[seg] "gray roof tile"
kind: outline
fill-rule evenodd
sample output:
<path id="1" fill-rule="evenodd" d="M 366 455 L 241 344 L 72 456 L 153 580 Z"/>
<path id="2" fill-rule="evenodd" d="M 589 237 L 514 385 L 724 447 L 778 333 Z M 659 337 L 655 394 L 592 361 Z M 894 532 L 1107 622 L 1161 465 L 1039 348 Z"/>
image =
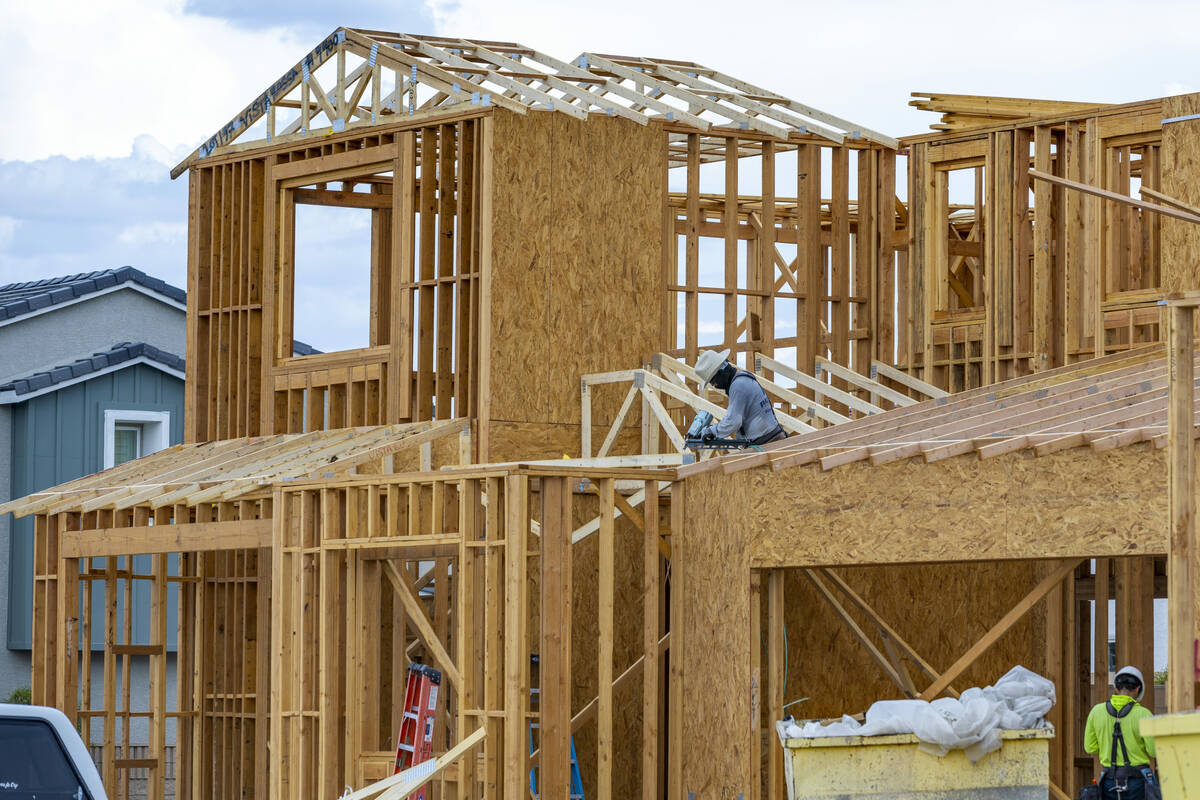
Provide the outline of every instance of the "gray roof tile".
<path id="1" fill-rule="evenodd" d="M 99 371 L 107 367 L 122 363 L 138 357 L 144 357 L 180 372 L 186 371 L 184 359 L 143 342 L 123 342 L 106 351 L 94 354 L 90 357 L 17 379 L 0 386 L 0 391 L 11 391 L 20 396 Z"/>

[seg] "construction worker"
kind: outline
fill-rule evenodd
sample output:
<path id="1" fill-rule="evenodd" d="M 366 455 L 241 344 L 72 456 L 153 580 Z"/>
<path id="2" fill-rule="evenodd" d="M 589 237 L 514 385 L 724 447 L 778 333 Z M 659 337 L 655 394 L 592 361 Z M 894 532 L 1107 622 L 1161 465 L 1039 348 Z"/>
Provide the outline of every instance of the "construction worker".
<path id="1" fill-rule="evenodd" d="M 726 393 L 729 398 L 727 412 L 724 418 L 703 428 L 700 435 L 702 439 L 729 438 L 734 434 L 749 445 L 759 445 L 785 438 L 787 434 L 778 422 L 772 405 L 764 390 L 752 373 L 738 369 L 727 360 L 730 349 L 718 352 L 706 350 L 699 354 L 695 367 L 696 373 L 704 384 L 709 384 Z"/>
<path id="2" fill-rule="evenodd" d="M 1099 755 L 1102 769 L 1098 785 L 1100 796 L 1106 800 L 1142 800 L 1151 796 L 1156 797 L 1157 781 L 1150 762 L 1155 756 L 1154 740 L 1141 736 L 1140 721 L 1153 713 L 1138 703 L 1144 692 L 1144 680 L 1140 670 L 1131 666 L 1125 666 L 1118 671 L 1114 679 L 1114 692 L 1110 700 L 1094 706 L 1088 716 L 1085 728 L 1084 750 Z"/>

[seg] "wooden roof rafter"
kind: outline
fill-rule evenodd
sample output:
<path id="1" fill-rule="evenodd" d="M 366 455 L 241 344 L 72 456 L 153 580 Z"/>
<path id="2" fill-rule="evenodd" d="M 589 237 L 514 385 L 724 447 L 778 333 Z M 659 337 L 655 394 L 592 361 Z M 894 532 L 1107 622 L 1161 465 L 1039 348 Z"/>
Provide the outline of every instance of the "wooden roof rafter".
<path id="1" fill-rule="evenodd" d="M 170 172 L 173 179 L 201 159 L 223 153 L 394 121 L 407 115 L 445 113 L 475 107 L 500 106 L 519 114 L 546 109 L 584 120 L 593 114 L 619 116 L 644 125 L 654 120 L 705 134 L 713 147 L 724 148 L 726 140 L 744 133 L 786 144 L 815 138 L 841 145 L 850 140 L 897 148 L 898 140 L 693 62 L 585 53 L 569 63 L 516 43 L 338 28 Z M 276 109 L 283 109 L 288 119 L 277 127 Z M 257 141 L 245 134 L 253 129 L 264 138 Z M 743 149 L 739 141 L 739 155 L 752 155 L 753 147 Z"/>
<path id="2" fill-rule="evenodd" d="M 174 446 L 153 454 L 1 505 L 0 513 L 11 512 L 16 516 L 127 509 L 137 507 L 159 508 L 178 504 L 191 505 L 257 497 L 272 484 L 314 477 L 330 479 L 349 477 L 358 466 L 429 441 L 460 433 L 465 420 L 458 419 L 244 438 Z"/>
<path id="3" fill-rule="evenodd" d="M 1156 449 L 1167 445 L 1167 361 L 1162 344 L 1156 344 L 913 405 L 792 439 L 766 448 L 767 452 L 750 456 L 728 456 L 719 460 L 726 472 L 763 465 L 778 470 L 813 463 L 825 471 L 864 460 L 875 466 L 917 456 L 927 463 L 966 454 L 985 459 L 1029 449 L 1037 457 L 1068 449 L 1087 447 L 1098 453 L 1147 441 Z M 681 474 L 711 467 L 682 467 Z M 1193 422 L 1200 429 L 1200 414 Z"/>

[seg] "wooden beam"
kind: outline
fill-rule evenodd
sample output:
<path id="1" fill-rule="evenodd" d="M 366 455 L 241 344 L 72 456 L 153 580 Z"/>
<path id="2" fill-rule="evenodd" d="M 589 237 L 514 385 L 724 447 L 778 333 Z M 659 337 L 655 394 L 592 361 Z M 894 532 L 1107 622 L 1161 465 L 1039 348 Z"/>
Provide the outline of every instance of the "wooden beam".
<path id="1" fill-rule="evenodd" d="M 1048 182 L 1095 196 L 1164 215 L 1172 218 L 1195 223 L 1200 223 L 1200 216 L 1165 206 L 1137 200 L 1126 195 L 1045 173 L 1035 169 L 1031 169 L 1028 174 L 1036 179 Z"/>
<path id="2" fill-rule="evenodd" d="M 646 665 L 643 671 L 642 726 L 642 795 L 645 800 L 657 800 L 659 794 L 657 765 L 659 756 L 658 741 L 661 729 L 658 716 L 659 686 L 661 678 L 658 646 L 660 619 L 660 552 L 658 482 L 651 479 L 644 484 L 643 565 L 643 657 Z M 601 506 L 602 517 L 610 517 L 606 507 Z"/>
<path id="3" fill-rule="evenodd" d="M 225 550 L 254 549 L 272 546 L 272 520 L 268 519 L 220 522 L 206 522 L 96 529 L 83 531 L 66 531 L 62 532 L 61 555 L 65 558 L 95 557 Z"/>
<path id="4" fill-rule="evenodd" d="M 1200 216 L 1200 208 L 1186 203 L 1164 193 L 1143 185 L 1139 190 L 1142 195 L 1153 199 L 1187 212 Z"/>
<path id="5" fill-rule="evenodd" d="M 1169 650 L 1168 661 L 1167 700 L 1169 712 L 1189 711 L 1195 708 L 1196 656 L 1194 594 L 1196 563 L 1194 420 L 1195 416 L 1194 319 L 1196 306 L 1181 303 L 1169 305 L 1168 495 L 1170 538 L 1168 558 Z"/>
<path id="6" fill-rule="evenodd" d="M 938 672 L 913 648 L 856 592 L 836 573 L 828 569 L 818 571 L 837 588 L 863 613 L 876 625 L 886 645 L 890 641 L 932 681 L 940 677 Z M 946 691 L 956 698 L 960 695 L 952 686 L 947 686 Z"/>
<path id="7" fill-rule="evenodd" d="M 990 629 L 961 657 L 921 694 L 920 699 L 931 700 L 943 691 L 1031 609 L 1074 570 L 1082 560 L 1076 559 L 1068 559 L 1043 580 Z"/>
<path id="8" fill-rule="evenodd" d="M 486 727 L 482 726 L 475 731 L 433 762 L 433 765 L 422 764 L 386 778 L 345 796 L 342 800 L 364 800 L 368 798 L 378 796 L 377 800 L 398 800 L 409 795 L 457 761 L 486 737 Z"/>
<path id="9" fill-rule="evenodd" d="M 781 568 L 767 570 L 767 611 L 768 627 L 767 634 L 768 662 L 767 693 L 768 722 L 783 719 L 785 702 L 784 687 L 786 680 L 786 663 L 785 654 L 787 647 L 785 621 L 786 610 L 785 597 L 785 573 Z M 771 741 L 768 757 L 768 777 L 766 797 L 770 800 L 781 800 L 785 796 L 783 750 Z"/>
<path id="10" fill-rule="evenodd" d="M 822 597 L 842 620 L 883 671 L 901 690 L 907 693 L 906 682 L 899 673 L 896 666 L 881 652 L 813 570 L 804 570 L 803 574 L 817 590 Z"/>
<path id="11" fill-rule="evenodd" d="M 597 490 L 600 498 L 600 524 L 598 540 L 598 641 L 597 752 L 597 794 L 600 800 L 612 800 L 613 740 L 613 671 L 615 568 L 614 543 L 614 516 L 607 511 L 613 507 L 615 496 L 613 479 L 601 479 Z"/>
<path id="12" fill-rule="evenodd" d="M 571 626 L 572 589 L 570 532 L 572 494 L 566 478 L 542 478 L 541 590 L 543 599 L 541 610 L 540 694 L 539 703 L 541 744 L 544 755 L 539 776 L 539 792 L 546 797 L 566 797 L 570 794 L 571 760 Z M 518 767 L 523 767 L 525 760 L 523 756 Z"/>
<path id="13" fill-rule="evenodd" d="M 571 728 L 573 734 L 578 731 L 598 716 L 599 697 L 598 695 L 571 717 Z M 612 683 L 611 688 L 614 695 L 620 691 L 641 673 L 645 661 L 644 654 L 627 667 Z M 669 632 L 659 639 L 658 650 L 660 656 L 669 649 L 671 636 Z M 531 768 L 540 762 L 540 748 L 533 751 L 529 758 L 529 764 Z"/>
<path id="14" fill-rule="evenodd" d="M 392 561 L 384 561 L 384 573 L 401 601 L 409 618 L 414 624 L 427 649 L 456 690 L 461 693 L 462 683 L 462 676 L 454 662 L 436 634 L 431 621 L 419 599 L 410 587 L 406 578 L 401 574 Z"/>

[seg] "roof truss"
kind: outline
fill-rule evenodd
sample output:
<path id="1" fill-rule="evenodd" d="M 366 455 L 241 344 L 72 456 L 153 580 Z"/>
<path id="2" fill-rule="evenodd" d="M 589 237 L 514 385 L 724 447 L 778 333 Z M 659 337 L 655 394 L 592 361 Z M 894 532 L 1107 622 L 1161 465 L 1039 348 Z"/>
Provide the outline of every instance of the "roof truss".
<path id="1" fill-rule="evenodd" d="M 895 148 L 899 143 L 893 138 L 693 62 L 585 53 L 569 63 L 516 43 L 338 28 L 171 171 L 176 178 L 196 161 L 216 154 L 389 122 L 408 116 L 442 113 L 473 106 L 499 106 L 520 114 L 543 109 L 585 120 L 592 114 L 619 116 L 644 125 L 655 119 L 711 135 L 722 145 L 726 138 L 744 131 L 785 142 L 812 136 L 838 143 L 857 140 Z"/>

